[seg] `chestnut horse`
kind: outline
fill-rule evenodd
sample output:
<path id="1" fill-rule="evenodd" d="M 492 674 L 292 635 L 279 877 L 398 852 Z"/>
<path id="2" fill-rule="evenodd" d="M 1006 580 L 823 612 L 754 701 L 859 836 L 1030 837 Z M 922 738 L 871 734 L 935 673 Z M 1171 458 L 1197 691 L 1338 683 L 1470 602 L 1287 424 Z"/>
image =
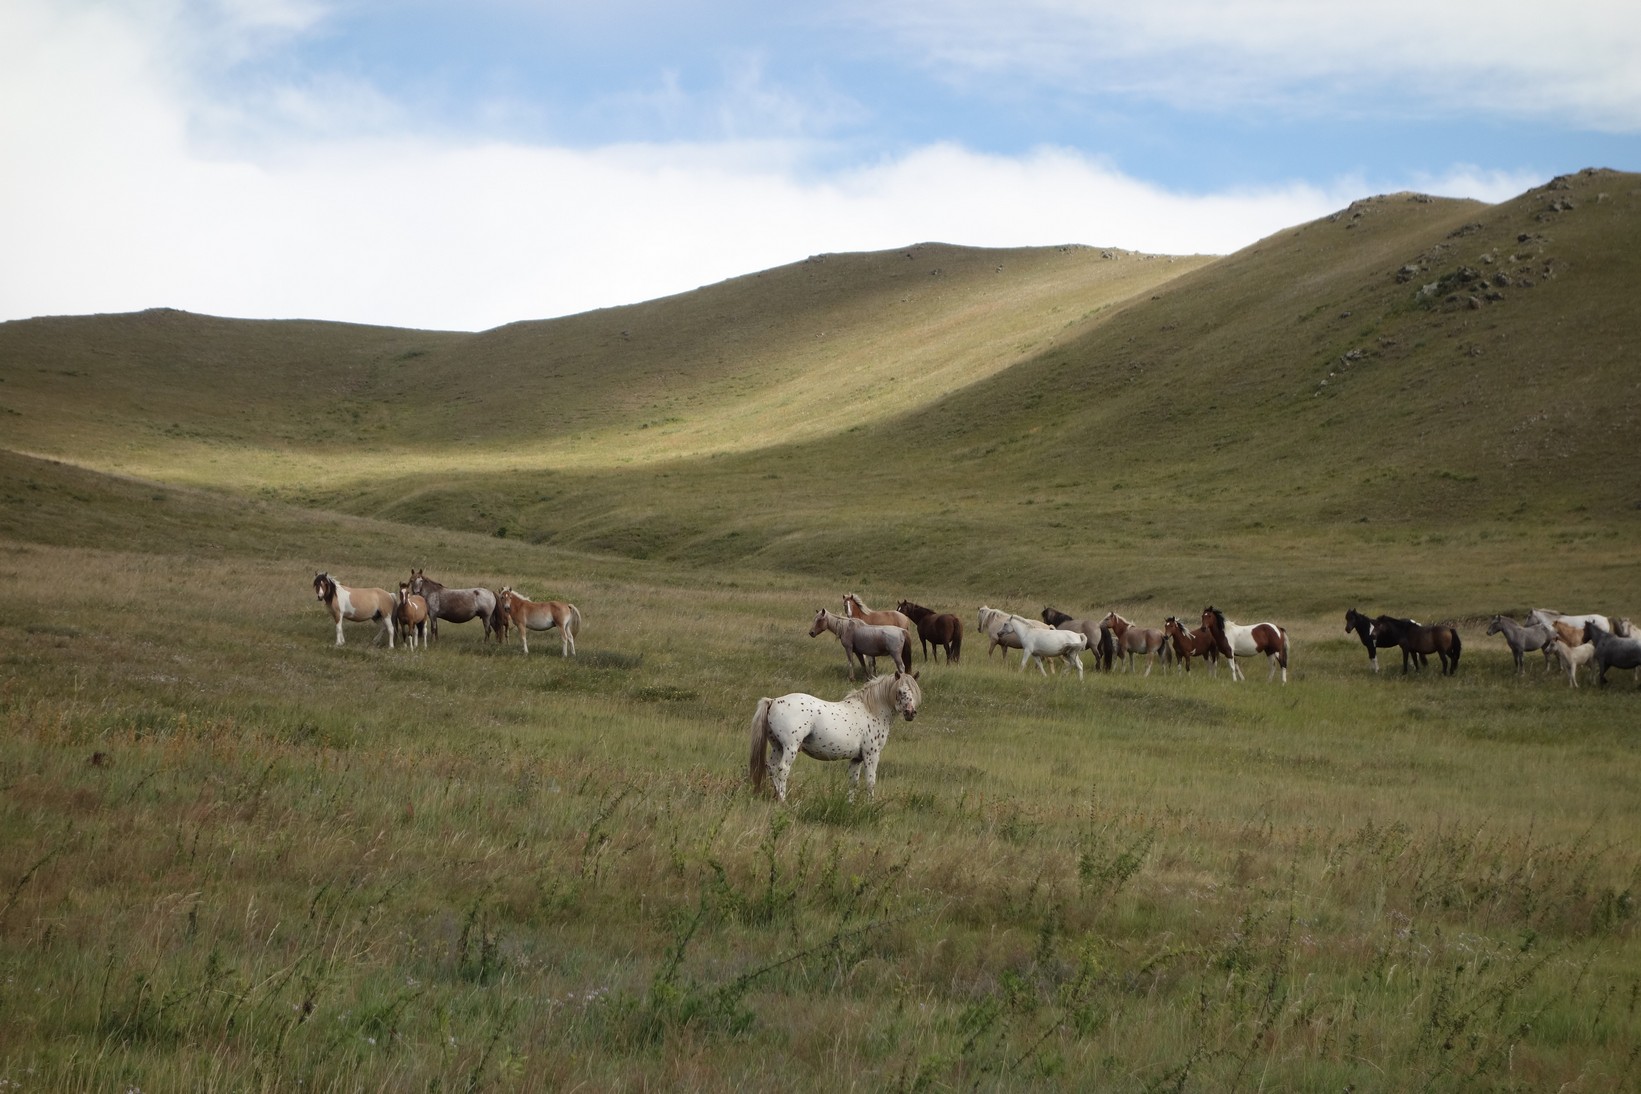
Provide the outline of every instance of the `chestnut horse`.
<path id="1" fill-rule="evenodd" d="M 1174 616 L 1168 616 L 1165 621 L 1164 634 L 1172 642 L 1176 657 L 1188 674 L 1190 670 L 1192 657 L 1201 656 L 1211 664 L 1213 673 L 1217 676 L 1218 656 L 1218 643 L 1206 627 L 1189 630 Z"/>
<path id="2" fill-rule="evenodd" d="M 1407 674 L 1410 659 L 1419 654 L 1438 654 L 1444 675 L 1455 675 L 1462 650 L 1462 641 L 1456 628 L 1446 624 L 1420 625 L 1411 620 L 1381 615 L 1374 620 L 1374 639 L 1381 647 L 1393 645 L 1400 646 L 1403 652 L 1403 673 Z"/>
<path id="3" fill-rule="evenodd" d="M 429 614 L 425 599 L 410 592 L 408 581 L 400 581 L 398 603 L 393 616 L 394 625 L 404 643 L 412 650 L 416 649 L 420 638 L 422 648 L 426 649 L 426 637 Z"/>
<path id="4" fill-rule="evenodd" d="M 1202 612 L 1202 624 L 1214 638 L 1220 655 L 1226 657 L 1230 665 L 1233 682 L 1246 678 L 1236 662 L 1237 655 L 1265 654 L 1270 666 L 1267 680 L 1273 679 L 1280 666 L 1282 682 L 1287 683 L 1289 645 L 1285 629 L 1273 623 L 1265 622 L 1245 626 L 1227 620 L 1220 609 L 1208 606 Z M 1376 634 L 1376 642 L 1383 642 Z"/>
<path id="5" fill-rule="evenodd" d="M 867 607 L 855 593 L 845 593 L 843 599 L 845 616 L 857 619 L 869 624 L 883 626 L 897 626 L 903 628 L 909 636 L 917 631 L 912 621 L 905 613 L 895 610 L 876 611 Z"/>
<path id="6" fill-rule="evenodd" d="M 576 606 L 568 602 L 552 601 L 535 602 L 509 587 L 504 587 L 497 595 L 496 615 L 503 624 L 510 623 L 518 627 L 524 654 L 528 654 L 528 631 L 547 631 L 558 628 L 561 639 L 561 658 L 576 654 L 575 641 L 582 623 L 581 614 Z"/>
<path id="7" fill-rule="evenodd" d="M 1134 654 L 1144 654 L 1147 659 L 1147 667 L 1144 675 L 1149 676 L 1155 662 L 1155 656 L 1164 649 L 1164 632 L 1160 629 L 1138 627 L 1130 621 L 1112 611 L 1102 620 L 1102 624 L 1110 628 L 1113 638 L 1118 659 L 1124 662 L 1126 671 L 1134 671 Z"/>
<path id="8" fill-rule="evenodd" d="M 492 621 L 497 605 L 497 595 L 490 590 L 478 587 L 458 589 L 448 588 L 435 580 L 427 578 L 421 569 L 414 569 L 407 583 L 411 592 L 424 598 L 427 602 L 432 636 L 438 638 L 438 620 L 443 619 L 457 624 L 480 618 L 486 639 L 493 631 Z"/>
<path id="9" fill-rule="evenodd" d="M 394 644 L 392 620 L 396 604 L 394 596 L 383 588 L 355 588 L 342 585 L 326 572 L 316 572 L 313 582 L 316 599 L 327 606 L 336 625 L 336 646 L 344 646 L 343 621 L 365 622 L 371 621 L 379 623 L 380 632 L 373 641 L 375 645 L 385 635 L 390 650 Z"/>
<path id="10" fill-rule="evenodd" d="M 945 649 L 948 664 L 960 661 L 963 628 L 958 616 L 948 613 L 937 613 L 930 609 L 903 599 L 897 606 L 897 610 L 911 619 L 915 624 L 926 662 L 929 658 L 929 644 L 934 643 L 937 657 L 940 650 Z"/>

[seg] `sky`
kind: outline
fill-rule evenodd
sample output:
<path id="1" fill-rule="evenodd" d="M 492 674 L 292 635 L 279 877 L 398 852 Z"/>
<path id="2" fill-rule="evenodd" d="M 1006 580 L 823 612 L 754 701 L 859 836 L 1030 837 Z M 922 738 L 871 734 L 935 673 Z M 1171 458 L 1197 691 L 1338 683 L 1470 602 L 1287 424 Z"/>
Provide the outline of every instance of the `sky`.
<path id="1" fill-rule="evenodd" d="M 1371 195 L 1406 190 L 1497 202 L 1584 166 L 1641 170 L 1641 11 L 1635 0 L 1590 0 L 1563 11 L 1534 0 L 1146 0 L 805 0 L 112 0 L 0 0 L 0 320 L 169 307 L 228 317 L 321 319 L 427 329 L 475 330 L 653 299 L 824 253 L 888 249 L 929 241 L 989 247 L 1080 244 L 1165 254 L 1225 254 Z"/>

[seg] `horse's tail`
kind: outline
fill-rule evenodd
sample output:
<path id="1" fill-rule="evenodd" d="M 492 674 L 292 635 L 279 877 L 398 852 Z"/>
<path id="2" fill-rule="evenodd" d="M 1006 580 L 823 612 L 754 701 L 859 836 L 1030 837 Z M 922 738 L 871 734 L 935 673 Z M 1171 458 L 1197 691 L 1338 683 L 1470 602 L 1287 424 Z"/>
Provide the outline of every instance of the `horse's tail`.
<path id="1" fill-rule="evenodd" d="M 1289 668 L 1289 642 L 1287 633 L 1285 628 L 1278 627 L 1280 639 L 1280 650 L 1279 663 L 1284 672 Z"/>
<path id="2" fill-rule="evenodd" d="M 951 643 L 948 650 L 948 664 L 955 662 L 960 662 L 964 629 L 960 623 L 955 629 Z"/>
<path id="3" fill-rule="evenodd" d="M 570 603 L 569 610 L 568 627 L 572 638 L 578 636 L 581 628 L 582 618 L 578 608 L 574 605 Z"/>
<path id="4" fill-rule="evenodd" d="M 1451 628 L 1452 638 L 1452 668 L 1456 672 L 1462 650 L 1462 640 L 1459 631 L 1455 628 Z"/>
<path id="5" fill-rule="evenodd" d="M 749 755 L 749 776 L 754 792 L 761 792 L 767 771 L 767 748 L 769 737 L 769 709 L 773 700 L 767 696 L 759 700 L 750 728 Z"/>

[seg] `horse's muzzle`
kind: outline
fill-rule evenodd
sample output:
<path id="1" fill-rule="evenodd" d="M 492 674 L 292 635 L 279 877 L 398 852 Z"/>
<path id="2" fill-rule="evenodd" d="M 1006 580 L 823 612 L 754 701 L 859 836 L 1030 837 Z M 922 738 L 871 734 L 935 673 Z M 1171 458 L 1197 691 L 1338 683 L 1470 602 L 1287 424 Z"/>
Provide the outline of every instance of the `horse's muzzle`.
<path id="1" fill-rule="evenodd" d="M 914 720 L 916 713 L 916 709 L 908 710 L 903 712 L 904 718 L 908 722 Z"/>

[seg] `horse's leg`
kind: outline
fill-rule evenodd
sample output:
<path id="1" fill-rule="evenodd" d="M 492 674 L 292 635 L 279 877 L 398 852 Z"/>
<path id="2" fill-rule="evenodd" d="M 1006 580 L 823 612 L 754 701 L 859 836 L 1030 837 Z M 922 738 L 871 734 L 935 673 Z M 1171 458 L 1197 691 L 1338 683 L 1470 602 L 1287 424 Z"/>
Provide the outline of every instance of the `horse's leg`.
<path id="1" fill-rule="evenodd" d="M 798 750 L 795 744 L 789 746 L 783 738 L 771 733 L 770 740 L 772 747 L 767 760 L 767 769 L 778 801 L 785 802 L 787 796 L 788 778 Z"/>
<path id="2" fill-rule="evenodd" d="M 523 617 L 521 616 L 521 622 L 518 628 L 521 640 L 523 652 L 526 656 L 528 653 L 528 640 L 527 636 L 530 628 L 527 623 L 522 621 Z"/>
<path id="3" fill-rule="evenodd" d="M 847 800 L 853 803 L 859 782 L 863 761 L 859 756 L 849 761 L 847 779 Z"/>

